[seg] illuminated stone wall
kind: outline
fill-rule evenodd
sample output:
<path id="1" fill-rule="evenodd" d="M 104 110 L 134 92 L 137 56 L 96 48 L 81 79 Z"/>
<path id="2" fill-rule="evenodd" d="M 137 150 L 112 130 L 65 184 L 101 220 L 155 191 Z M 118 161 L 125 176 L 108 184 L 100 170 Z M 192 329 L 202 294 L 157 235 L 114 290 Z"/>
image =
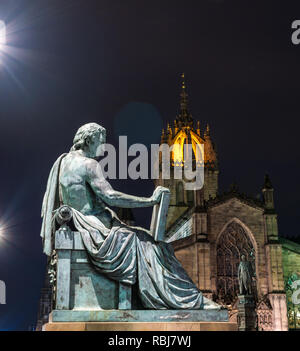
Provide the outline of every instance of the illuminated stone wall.
<path id="1" fill-rule="evenodd" d="M 228 243 L 233 242 L 232 248 L 233 256 L 229 263 L 235 272 L 242 253 L 248 252 L 248 259 L 251 259 L 251 253 L 253 249 L 256 277 L 254 281 L 259 330 L 288 330 L 286 299 L 284 269 L 283 264 L 288 257 L 282 248 L 282 244 L 276 236 L 277 225 L 268 226 L 270 216 L 276 220 L 275 214 L 266 214 L 263 207 L 242 199 L 238 194 L 232 194 L 229 198 L 224 197 L 209 204 L 205 211 L 195 208 L 186 213 L 186 219 L 180 223 L 183 231 L 187 222 L 192 224 L 191 235 L 186 237 L 178 237 L 180 222 L 174 229 L 172 235 L 175 240 L 171 240 L 177 257 L 195 283 L 206 296 L 215 300 L 229 308 L 232 322 L 236 321 L 237 311 L 237 296 L 236 271 L 231 277 L 227 277 L 227 285 L 231 280 L 234 287 L 229 298 L 221 296 L 218 281 L 219 277 L 218 258 L 218 244 L 222 235 L 228 232 L 230 237 L 225 246 L 228 251 Z M 240 231 L 240 235 L 245 236 L 245 245 L 240 245 L 239 240 L 233 240 L 230 230 Z M 294 262 L 294 256 L 289 253 L 290 265 L 290 272 L 293 272 Z M 300 274 L 300 255 L 298 255 L 299 265 L 297 269 Z"/>

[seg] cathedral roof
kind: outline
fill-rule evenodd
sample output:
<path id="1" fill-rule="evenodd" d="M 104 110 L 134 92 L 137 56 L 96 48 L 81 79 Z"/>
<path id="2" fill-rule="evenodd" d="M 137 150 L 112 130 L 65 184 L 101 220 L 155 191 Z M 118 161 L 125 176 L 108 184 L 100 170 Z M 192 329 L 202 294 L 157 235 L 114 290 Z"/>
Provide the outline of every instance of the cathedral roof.
<path id="1" fill-rule="evenodd" d="M 240 192 L 236 184 L 233 184 L 228 192 L 224 192 L 221 194 L 216 194 L 218 195 L 214 198 L 209 199 L 206 203 L 206 207 L 209 208 L 213 207 L 226 202 L 230 200 L 231 199 L 235 198 L 251 207 L 262 209 L 264 210 L 264 202 L 259 199 L 250 196 Z"/>
<path id="2" fill-rule="evenodd" d="M 171 238 L 172 240 L 177 230 L 181 228 L 183 224 L 187 222 L 192 216 L 195 211 L 195 207 L 189 207 L 191 208 L 187 208 L 186 210 L 167 230 L 166 235 L 166 239 L 167 243 Z"/>
<path id="3" fill-rule="evenodd" d="M 293 238 L 287 239 L 288 238 L 279 237 L 279 240 L 283 248 L 287 250 L 292 251 L 298 254 L 300 254 L 300 249 L 299 238 L 295 239 L 294 240 L 297 240 L 298 242 L 293 241 L 293 240 Z"/>
<path id="4" fill-rule="evenodd" d="M 236 184 L 232 184 L 230 190 L 221 194 L 219 194 L 214 198 L 209 199 L 209 200 L 204 202 L 204 206 L 196 206 L 188 208 L 172 225 L 167 231 L 166 237 L 167 241 L 171 241 L 177 230 L 186 222 L 191 218 L 194 213 L 198 213 L 207 212 L 207 210 L 231 200 L 232 199 L 236 199 L 243 203 L 247 205 L 263 211 L 265 210 L 263 201 L 260 200 L 240 192 L 239 192 L 238 188 Z"/>

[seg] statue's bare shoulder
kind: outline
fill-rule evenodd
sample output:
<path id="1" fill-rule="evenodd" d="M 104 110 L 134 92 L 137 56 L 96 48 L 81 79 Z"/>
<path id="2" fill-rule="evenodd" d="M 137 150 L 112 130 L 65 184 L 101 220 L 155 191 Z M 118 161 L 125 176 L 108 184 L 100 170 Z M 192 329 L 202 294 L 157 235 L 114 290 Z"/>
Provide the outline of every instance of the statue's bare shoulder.
<path id="1" fill-rule="evenodd" d="M 102 174 L 101 169 L 98 162 L 96 160 L 76 154 L 76 152 L 70 152 L 62 161 L 62 165 L 63 173 L 67 172 L 73 175 L 74 176 L 80 176 L 86 178 L 93 177 L 93 176 Z"/>
<path id="2" fill-rule="evenodd" d="M 84 162 L 87 175 L 89 178 L 93 178 L 96 176 L 103 176 L 101 168 L 99 164 L 96 160 L 89 158 L 85 158 Z"/>

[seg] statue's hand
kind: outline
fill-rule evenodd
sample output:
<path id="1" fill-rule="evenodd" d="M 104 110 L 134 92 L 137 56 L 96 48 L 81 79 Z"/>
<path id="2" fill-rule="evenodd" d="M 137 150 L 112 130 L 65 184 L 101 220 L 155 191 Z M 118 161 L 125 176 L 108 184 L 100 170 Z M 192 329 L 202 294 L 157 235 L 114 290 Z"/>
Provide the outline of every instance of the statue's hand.
<path id="1" fill-rule="evenodd" d="M 161 198 L 162 193 L 170 193 L 170 190 L 167 188 L 160 186 L 158 186 L 153 193 L 152 198 L 151 196 L 152 201 L 156 202 L 154 203 L 159 203 Z"/>

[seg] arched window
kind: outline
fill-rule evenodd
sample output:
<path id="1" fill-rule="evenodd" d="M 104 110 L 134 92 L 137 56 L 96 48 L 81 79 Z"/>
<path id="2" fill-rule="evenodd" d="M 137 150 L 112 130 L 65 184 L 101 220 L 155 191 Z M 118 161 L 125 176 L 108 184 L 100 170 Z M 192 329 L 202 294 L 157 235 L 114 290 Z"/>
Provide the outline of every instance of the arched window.
<path id="1" fill-rule="evenodd" d="M 255 271 L 255 255 L 252 243 L 249 237 L 242 226 L 235 222 L 231 222 L 226 228 L 219 238 L 217 244 L 217 291 L 218 299 L 226 304 L 230 304 L 234 302 L 239 291 L 238 286 L 238 267 L 241 260 L 241 256 L 245 255 L 247 261 L 252 262 L 254 273 Z M 253 285 L 253 290 L 255 293 L 256 289 Z"/>
<path id="2" fill-rule="evenodd" d="M 177 185 L 176 194 L 176 199 L 178 205 L 179 203 L 179 205 L 184 203 L 184 190 L 182 182 L 179 182 Z"/>

